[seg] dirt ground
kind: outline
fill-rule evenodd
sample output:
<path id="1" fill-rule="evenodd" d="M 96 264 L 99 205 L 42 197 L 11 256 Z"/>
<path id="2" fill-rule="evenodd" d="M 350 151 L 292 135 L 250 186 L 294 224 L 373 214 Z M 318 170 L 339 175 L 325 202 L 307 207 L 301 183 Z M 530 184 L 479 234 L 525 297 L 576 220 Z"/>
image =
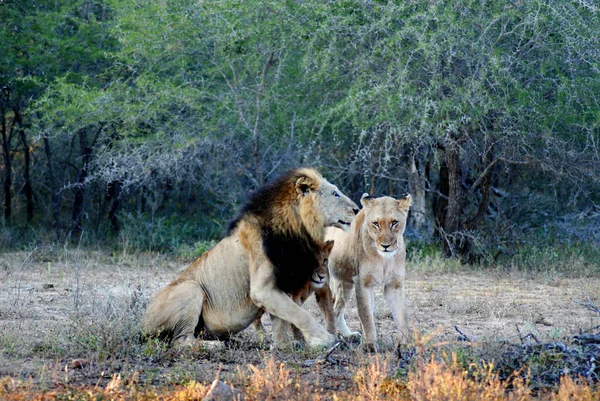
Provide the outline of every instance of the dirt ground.
<path id="1" fill-rule="evenodd" d="M 137 334 L 137 323 L 150 298 L 190 263 L 154 254 L 130 255 L 70 250 L 38 249 L 31 253 L 25 252 L 0 254 L 0 377 L 8 376 L 31 381 L 34 385 L 46 388 L 64 384 L 105 385 L 116 374 L 134 378 L 141 383 L 158 386 L 189 381 L 211 382 L 219 370 L 222 378 L 238 383 L 250 364 L 258 366 L 271 356 L 285 363 L 315 385 L 335 389 L 345 389 L 352 385 L 352 378 L 363 357 L 356 345 L 341 347 L 332 353 L 328 363 L 318 365 L 313 362 L 323 357 L 323 351 L 302 350 L 286 352 L 272 351 L 261 343 L 250 327 L 219 350 L 202 349 L 183 355 L 165 349 L 159 344 L 143 344 Z M 600 325 L 599 316 L 576 302 L 597 302 L 600 295 L 600 277 L 566 277 L 558 273 L 530 273 L 489 270 L 477 271 L 466 268 L 451 272 L 407 264 L 410 324 L 419 337 L 432 345 L 459 341 L 459 329 L 472 343 L 506 341 L 519 344 L 525 337 L 548 341 L 559 340 Z M 382 296 L 379 292 L 376 297 L 376 321 L 382 354 L 393 355 L 394 326 Z M 353 302 L 346 311 L 350 329 L 361 329 Z M 311 298 L 305 306 L 317 317 L 318 309 Z M 262 322 L 270 331 L 270 323 L 265 315 Z"/>

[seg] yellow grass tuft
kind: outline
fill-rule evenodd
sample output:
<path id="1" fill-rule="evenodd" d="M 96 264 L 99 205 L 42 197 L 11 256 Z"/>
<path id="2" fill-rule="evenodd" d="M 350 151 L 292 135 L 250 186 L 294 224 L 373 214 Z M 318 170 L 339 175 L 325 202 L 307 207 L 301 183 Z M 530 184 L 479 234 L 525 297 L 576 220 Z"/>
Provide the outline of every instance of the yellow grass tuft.
<path id="1" fill-rule="evenodd" d="M 583 378 L 575 379 L 567 376 L 563 377 L 555 391 L 534 393 L 527 379 L 516 371 L 508 380 L 501 380 L 495 370 L 493 364 L 471 365 L 466 370 L 454 353 L 446 361 L 432 360 L 419 362 L 403 381 L 392 376 L 394 363 L 390 358 L 375 356 L 371 362 L 357 369 L 353 379 L 355 386 L 347 392 L 333 392 L 324 390 L 301 380 L 299 376 L 284 363 L 276 362 L 273 358 L 265 359 L 262 368 L 250 364 L 242 377 L 247 386 L 243 391 L 246 400 L 283 400 L 287 401 L 304 400 L 318 401 L 322 400 L 379 401 L 387 400 L 414 401 L 466 401 L 470 400 L 485 401 L 591 401 L 600 399 L 600 392 L 597 387 L 586 382 Z M 45 391 L 37 389 L 30 383 L 7 377 L 0 379 L 0 399 L 10 401 L 37 400 L 91 400 L 200 401 L 206 394 L 211 385 L 192 381 L 184 385 L 154 388 L 140 386 L 135 374 L 131 377 L 113 376 L 106 386 L 61 386 Z M 328 369 L 324 366 L 314 369 Z"/>

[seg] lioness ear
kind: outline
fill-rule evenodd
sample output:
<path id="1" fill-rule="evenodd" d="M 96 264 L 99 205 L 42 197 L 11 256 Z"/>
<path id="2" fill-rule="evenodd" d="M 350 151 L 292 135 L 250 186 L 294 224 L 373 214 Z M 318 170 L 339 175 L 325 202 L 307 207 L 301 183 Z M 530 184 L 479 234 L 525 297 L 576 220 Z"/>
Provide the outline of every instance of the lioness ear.
<path id="1" fill-rule="evenodd" d="M 371 196 L 367 193 L 364 193 L 361 198 L 360 201 L 363 207 L 365 207 L 372 203 L 375 198 Z"/>
<path id="2" fill-rule="evenodd" d="M 305 195 L 311 190 L 315 189 L 315 183 L 309 178 L 304 176 L 299 178 L 298 178 L 295 184 L 296 191 L 298 195 Z"/>
<path id="3" fill-rule="evenodd" d="M 408 211 L 410 208 L 412 204 L 412 198 L 410 194 L 409 194 L 403 199 L 401 199 L 397 200 L 399 209 L 404 211 Z"/>
<path id="4" fill-rule="evenodd" d="M 334 244 L 334 240 L 329 240 L 325 242 L 323 247 L 323 251 L 328 255 L 330 254 L 333 248 Z"/>

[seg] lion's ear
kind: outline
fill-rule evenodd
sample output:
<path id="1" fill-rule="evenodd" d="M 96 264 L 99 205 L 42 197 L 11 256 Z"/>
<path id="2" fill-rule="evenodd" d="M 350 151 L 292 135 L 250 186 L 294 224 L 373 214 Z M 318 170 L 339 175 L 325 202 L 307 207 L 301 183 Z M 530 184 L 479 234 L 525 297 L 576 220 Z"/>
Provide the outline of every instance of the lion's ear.
<path id="1" fill-rule="evenodd" d="M 366 207 L 376 199 L 367 193 L 364 193 L 361 198 L 360 201 L 363 207 Z"/>
<path id="2" fill-rule="evenodd" d="M 399 209 L 403 211 L 408 211 L 410 208 L 412 204 L 412 198 L 410 194 L 408 194 L 405 198 L 397 200 Z"/>
<path id="3" fill-rule="evenodd" d="M 333 248 L 334 244 L 334 240 L 329 240 L 325 242 L 323 247 L 323 251 L 328 255 L 330 254 Z"/>
<path id="4" fill-rule="evenodd" d="M 302 176 L 296 180 L 295 186 L 297 194 L 300 195 L 305 195 L 310 191 L 315 189 L 315 183 L 309 178 L 305 176 Z"/>

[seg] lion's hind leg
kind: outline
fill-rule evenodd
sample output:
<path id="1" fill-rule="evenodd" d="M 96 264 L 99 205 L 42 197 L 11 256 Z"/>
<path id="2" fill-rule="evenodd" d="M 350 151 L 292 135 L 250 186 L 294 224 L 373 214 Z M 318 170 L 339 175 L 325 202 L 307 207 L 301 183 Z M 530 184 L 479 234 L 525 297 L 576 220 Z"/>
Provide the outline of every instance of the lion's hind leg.
<path id="1" fill-rule="evenodd" d="M 204 292 L 199 283 L 192 280 L 187 280 L 164 288 L 153 301 L 147 311 L 142 323 L 144 333 L 151 336 L 165 336 L 170 338 L 175 345 L 192 345 L 194 342 L 194 334 L 200 318 L 205 297 Z"/>

